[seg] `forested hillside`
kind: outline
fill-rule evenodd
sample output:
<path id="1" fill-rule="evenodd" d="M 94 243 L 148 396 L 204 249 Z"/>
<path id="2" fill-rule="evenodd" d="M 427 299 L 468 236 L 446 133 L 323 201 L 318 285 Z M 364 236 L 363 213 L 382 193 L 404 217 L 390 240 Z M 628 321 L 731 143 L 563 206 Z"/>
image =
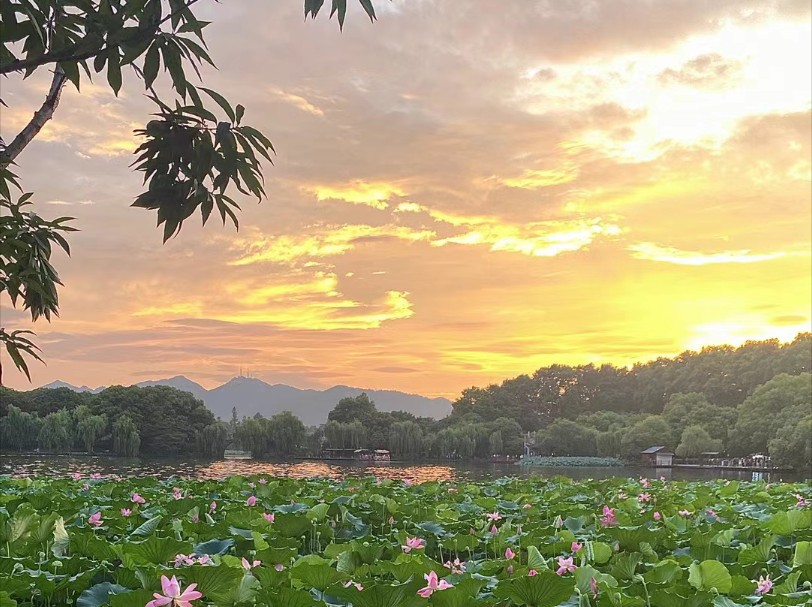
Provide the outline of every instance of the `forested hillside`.
<path id="1" fill-rule="evenodd" d="M 641 449 L 658 444 L 677 450 L 678 455 L 691 456 L 706 451 L 721 451 L 735 456 L 769 452 L 779 463 L 808 467 L 812 461 L 812 388 L 809 371 L 812 364 L 812 334 L 804 333 L 784 345 L 777 340 L 749 342 L 740 347 L 718 346 L 686 352 L 674 358 L 661 358 L 629 368 L 589 365 L 577 366 L 555 365 L 490 386 L 465 390 L 453 404 L 453 413 L 441 423 L 460 433 L 463 429 L 506 418 L 527 432 L 537 431 L 536 446 L 541 453 L 564 455 L 619 455 L 633 461 Z"/>
<path id="2" fill-rule="evenodd" d="M 768 453 L 776 464 L 804 468 L 812 467 L 812 336 L 804 333 L 785 345 L 775 340 L 748 343 L 738 348 L 719 346 L 629 367 L 555 365 L 487 387 L 466 389 L 453 405 L 453 413 L 440 421 L 402 411 L 381 411 L 367 394 L 339 399 L 324 425 L 306 429 L 296 409 L 266 418 L 261 415 L 219 422 L 197 397 L 170 387 L 111 387 L 96 394 L 61 388 L 18 392 L 0 389 L 0 439 L 4 450 L 89 451 L 104 449 L 121 454 L 177 455 L 184 454 L 222 455 L 228 441 L 261 457 L 286 457 L 303 454 L 317 455 L 325 448 L 388 448 L 397 459 L 451 459 L 490 458 L 493 454 L 522 455 L 526 433 L 533 433 L 533 450 L 541 454 L 620 457 L 636 462 L 641 450 L 659 444 L 689 458 L 711 450 L 734 456 Z"/>

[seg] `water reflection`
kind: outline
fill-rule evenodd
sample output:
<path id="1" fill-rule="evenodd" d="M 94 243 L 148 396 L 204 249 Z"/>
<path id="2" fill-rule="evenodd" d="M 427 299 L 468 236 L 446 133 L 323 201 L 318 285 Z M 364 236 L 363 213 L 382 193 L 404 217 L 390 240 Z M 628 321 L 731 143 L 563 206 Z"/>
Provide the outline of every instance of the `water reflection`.
<path id="1" fill-rule="evenodd" d="M 17 455 L 0 457 L 0 474 L 20 476 L 64 476 L 76 472 L 86 475 L 95 474 L 126 477 L 176 477 L 205 480 L 224 478 L 231 475 L 265 475 L 298 478 L 327 477 L 337 479 L 370 475 L 385 479 L 401 479 L 418 483 L 433 481 L 478 480 L 508 476 L 529 477 L 567 476 L 576 479 L 597 479 L 613 477 L 637 477 L 664 478 L 668 480 L 706 480 L 722 478 L 742 480 L 764 480 L 770 482 L 801 480 L 800 475 L 784 472 L 779 473 L 726 470 L 663 468 L 537 468 L 495 463 L 478 463 L 430 464 L 412 465 L 395 463 L 366 465 L 354 462 L 300 461 L 285 463 L 250 460 L 193 461 L 114 458 L 106 456 L 71 456 Z"/>

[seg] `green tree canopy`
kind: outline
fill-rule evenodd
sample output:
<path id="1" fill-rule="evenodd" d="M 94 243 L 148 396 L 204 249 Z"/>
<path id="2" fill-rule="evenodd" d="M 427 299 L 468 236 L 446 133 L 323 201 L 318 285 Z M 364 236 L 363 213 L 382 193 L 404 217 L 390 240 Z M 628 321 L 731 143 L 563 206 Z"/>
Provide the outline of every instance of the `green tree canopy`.
<path id="1" fill-rule="evenodd" d="M 680 441 L 675 452 L 679 457 L 696 457 L 705 452 L 717 452 L 721 450 L 722 444 L 721 440 L 713 439 L 702 426 L 692 425 L 685 428 L 682 432 Z"/>
<path id="2" fill-rule="evenodd" d="M 624 434 L 621 445 L 621 452 L 624 457 L 631 461 L 639 460 L 641 451 L 653 446 L 665 446 L 673 449 L 672 429 L 662 416 L 651 416 L 636 423 Z"/>
<path id="3" fill-rule="evenodd" d="M 804 373 L 797 375 L 780 374 L 757 388 L 738 408 L 738 418 L 731 435 L 730 447 L 733 452 L 740 455 L 748 455 L 758 453 L 767 453 L 769 440 L 775 437 L 780 429 L 799 422 L 812 408 L 812 373 Z"/>

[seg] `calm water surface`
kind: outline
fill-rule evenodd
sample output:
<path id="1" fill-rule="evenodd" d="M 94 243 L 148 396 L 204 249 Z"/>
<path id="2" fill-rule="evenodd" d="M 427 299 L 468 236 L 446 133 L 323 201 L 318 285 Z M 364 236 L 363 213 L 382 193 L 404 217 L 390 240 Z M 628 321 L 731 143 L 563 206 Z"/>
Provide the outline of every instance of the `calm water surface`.
<path id="1" fill-rule="evenodd" d="M 390 479 L 408 479 L 415 482 L 450 480 L 483 480 L 507 476 L 526 477 L 534 476 L 551 477 L 560 475 L 577 479 L 619 477 L 664 477 L 670 480 L 705 480 L 722 478 L 743 480 L 802 481 L 802 475 L 788 472 L 760 473 L 745 471 L 649 468 L 636 467 L 614 468 L 528 467 L 505 463 L 455 463 L 408 464 L 404 463 L 366 464 L 351 462 L 332 462 L 305 460 L 286 463 L 246 460 L 203 461 L 136 458 L 132 459 L 103 456 L 90 456 L 2 455 L 0 459 L 0 474 L 24 476 L 64 476 L 77 471 L 84 475 L 96 473 L 126 477 L 180 477 L 198 479 L 218 479 L 237 474 L 243 475 L 260 474 L 298 478 L 326 477 L 340 478 L 370 475 Z"/>

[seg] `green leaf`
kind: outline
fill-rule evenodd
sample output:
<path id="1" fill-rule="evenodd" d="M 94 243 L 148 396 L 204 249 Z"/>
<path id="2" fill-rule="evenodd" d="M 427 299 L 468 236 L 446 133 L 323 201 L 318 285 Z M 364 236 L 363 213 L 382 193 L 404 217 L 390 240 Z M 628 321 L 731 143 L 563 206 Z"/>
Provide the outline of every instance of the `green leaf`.
<path id="1" fill-rule="evenodd" d="M 208 88 L 200 87 L 200 89 L 207 93 L 223 110 L 232 122 L 236 122 L 236 115 L 234 111 L 228 102 L 223 96 L 216 92 Z"/>
<path id="2" fill-rule="evenodd" d="M 226 553 L 234 545 L 234 541 L 231 537 L 226 539 L 213 539 L 206 542 L 195 545 L 193 549 L 194 554 L 199 555 L 221 555 Z"/>
<path id="3" fill-rule="evenodd" d="M 141 525 L 131 533 L 131 537 L 136 537 L 140 536 L 145 537 L 151 535 L 159 525 L 163 517 L 159 515 L 149 519 Z"/>
<path id="4" fill-rule="evenodd" d="M 796 545 L 793 560 L 793 568 L 799 567 L 803 565 L 807 565 L 812 564 L 812 542 L 808 541 L 799 541 Z"/>
<path id="5" fill-rule="evenodd" d="M 536 546 L 530 546 L 527 548 L 528 558 L 528 568 L 537 570 L 550 569 L 546 561 Z"/>
<path id="6" fill-rule="evenodd" d="M 113 52 L 108 58 L 107 80 L 115 95 L 117 96 L 122 86 L 122 82 L 121 65 L 120 67 L 118 52 Z"/>
<path id="7" fill-rule="evenodd" d="M 240 586 L 243 576 L 242 569 L 220 565 L 216 567 L 196 565 L 183 569 L 183 580 L 187 583 L 198 583 L 198 589 L 203 593 L 207 600 L 217 603 L 230 603 L 234 590 Z"/>
<path id="8" fill-rule="evenodd" d="M 723 563 L 715 560 L 706 560 L 700 563 L 692 563 L 689 568 L 689 584 L 698 590 L 709 591 L 713 589 L 720 593 L 726 593 L 730 592 L 732 585 L 732 579 L 730 573 Z"/>
<path id="9" fill-rule="evenodd" d="M 300 580 L 308 586 L 323 591 L 337 582 L 346 580 L 346 576 L 329 565 L 323 564 L 309 564 L 305 563 L 291 568 L 290 573 L 291 578 Z"/>
<path id="10" fill-rule="evenodd" d="M 535 576 L 528 576 L 515 579 L 500 580 L 493 594 L 499 599 L 510 599 L 519 605 L 526 605 L 534 607 L 554 607 L 569 599 L 575 593 L 575 583 L 573 577 L 558 576 L 550 570 L 540 572 Z"/>
<path id="11" fill-rule="evenodd" d="M 176 554 L 189 554 L 192 550 L 192 545 L 188 542 L 181 541 L 171 538 L 150 536 L 147 540 L 140 542 L 131 542 L 123 545 L 122 550 L 125 555 L 130 557 L 138 564 L 154 564 L 159 565 L 166 564 L 174 560 Z"/>
<path id="12" fill-rule="evenodd" d="M 53 543 L 51 547 L 52 553 L 57 559 L 66 555 L 69 544 L 69 536 L 65 528 L 63 518 L 59 516 L 54 523 L 53 536 Z"/>
<path id="13" fill-rule="evenodd" d="M 17 601 L 10 598 L 9 594 L 3 590 L 0 594 L 0 607 L 17 607 Z"/>
<path id="14" fill-rule="evenodd" d="M 145 87 L 150 89 L 157 77 L 160 65 L 160 57 L 159 52 L 160 44 L 157 40 L 148 49 L 145 56 L 143 66 L 143 71 Z"/>
<path id="15" fill-rule="evenodd" d="M 611 558 L 613 554 L 612 548 L 607 544 L 603 542 L 593 542 L 591 545 L 594 561 L 595 563 L 602 564 L 608 562 Z"/>
<path id="16" fill-rule="evenodd" d="M 77 607 L 100 607 L 109 601 L 112 596 L 131 591 L 129 589 L 119 585 L 108 582 L 103 582 L 92 587 L 84 591 L 79 597 L 76 604 Z"/>

